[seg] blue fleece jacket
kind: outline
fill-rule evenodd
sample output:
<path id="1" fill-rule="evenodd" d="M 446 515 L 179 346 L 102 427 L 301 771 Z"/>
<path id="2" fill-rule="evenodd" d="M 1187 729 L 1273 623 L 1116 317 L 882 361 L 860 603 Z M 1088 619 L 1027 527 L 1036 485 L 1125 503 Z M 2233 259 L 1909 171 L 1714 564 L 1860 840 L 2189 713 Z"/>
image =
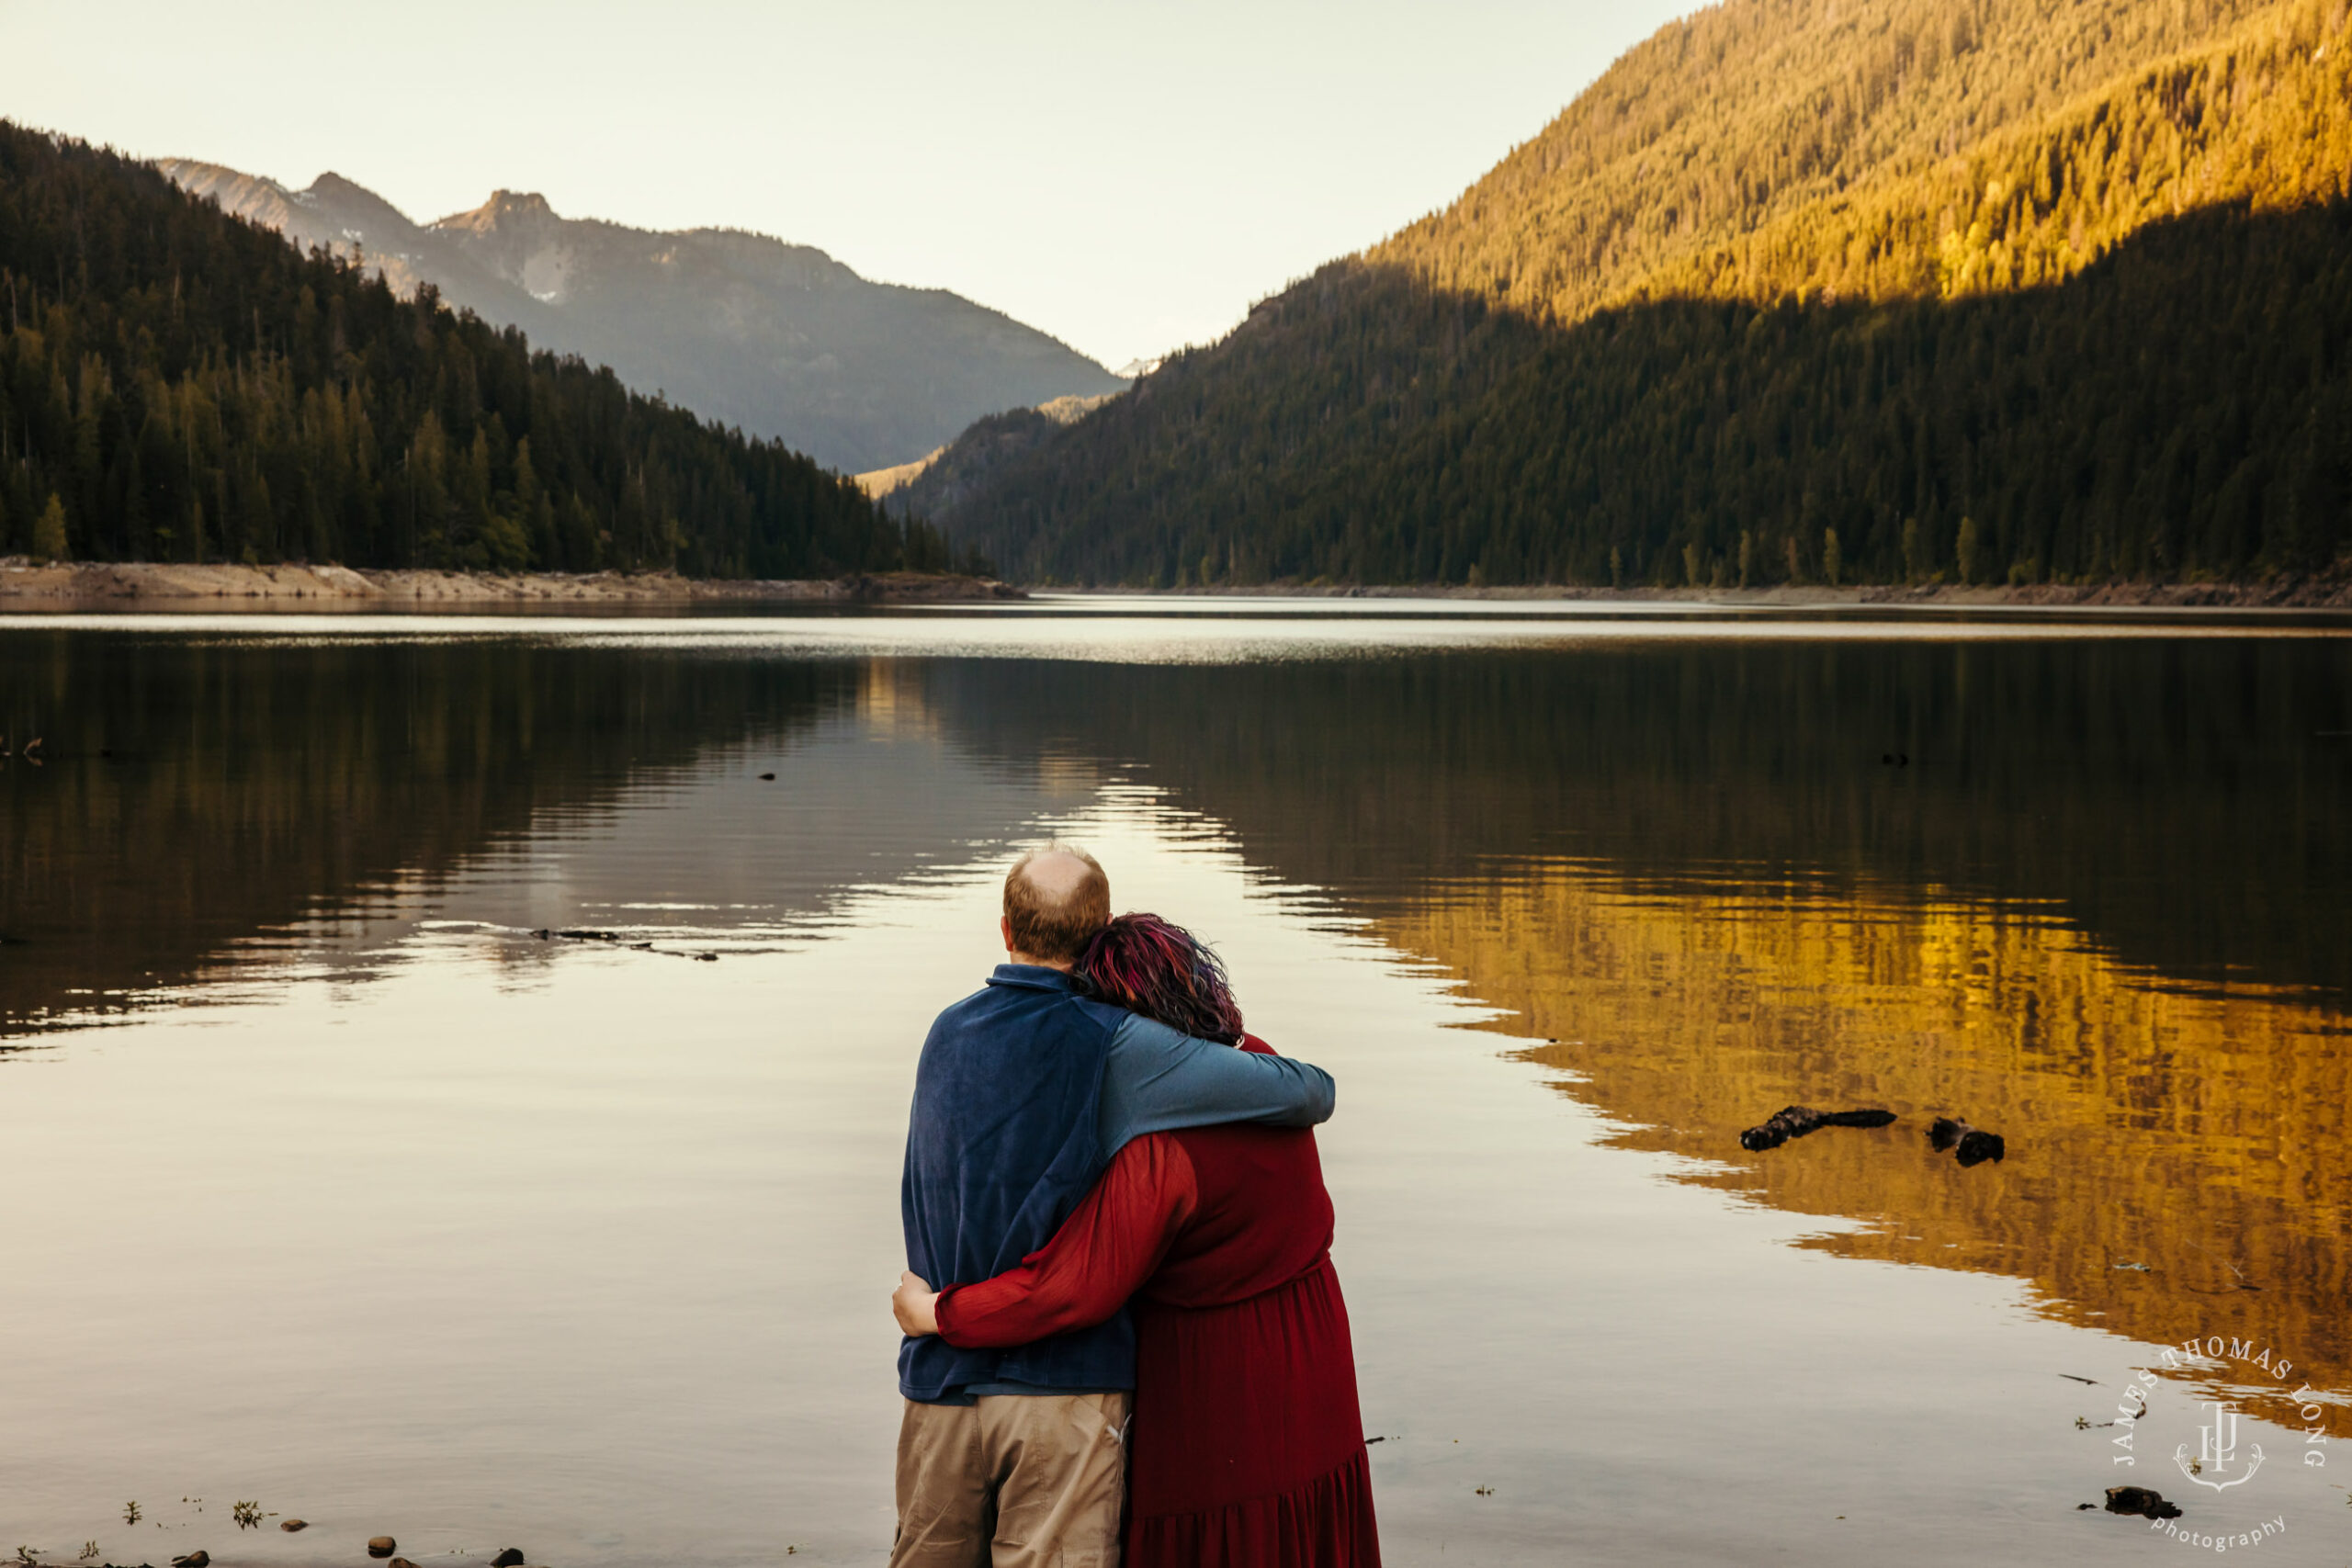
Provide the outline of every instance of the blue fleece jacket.
<path id="1" fill-rule="evenodd" d="M 919 1062 L 902 1187 L 902 1214 L 910 1269 L 934 1284 L 978 1281 L 1014 1266 L 1050 1239 L 1120 1146 L 1142 1134 L 1239 1121 L 1306 1127 L 1328 1120 L 1334 1103 L 1333 1081 L 1319 1069 L 1286 1058 L 1254 1055 L 1187 1036 L 1085 996 L 1071 976 L 1048 967 L 1001 964 L 980 991 L 947 1009 L 933 1024 Z M 959 1350 L 935 1337 L 903 1340 L 899 1358 L 900 1391 L 913 1401 L 961 1403 L 981 1393 L 1049 1393 L 1133 1387 L 1133 1334 L 1125 1312 L 1104 1324 L 1008 1350 Z"/>

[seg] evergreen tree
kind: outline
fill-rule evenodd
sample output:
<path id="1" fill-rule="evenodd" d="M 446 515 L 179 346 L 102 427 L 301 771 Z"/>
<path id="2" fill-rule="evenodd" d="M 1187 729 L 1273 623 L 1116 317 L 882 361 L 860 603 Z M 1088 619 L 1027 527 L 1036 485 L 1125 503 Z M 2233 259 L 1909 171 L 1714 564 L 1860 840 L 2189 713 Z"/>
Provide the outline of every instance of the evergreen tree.
<path id="1" fill-rule="evenodd" d="M 31 529 L 30 554 L 37 562 L 64 561 L 71 558 L 65 511 L 60 497 L 52 492 Z"/>
<path id="2" fill-rule="evenodd" d="M 1490 581 L 1702 584 L 1820 575 L 1848 583 L 1960 576 L 1963 520 L 1973 521 L 1975 581 L 2201 580 L 2330 570 L 2352 545 L 2352 9 L 2337 0 L 1729 0 L 1661 29 L 1450 208 L 1261 303 L 1225 341 L 1181 355 L 1069 428 L 1012 416 L 978 424 L 908 489 L 905 503 L 1021 574 L 1051 581 L 1144 583 L 1225 561 L 1227 580 Z"/>
<path id="3" fill-rule="evenodd" d="M 363 566 L 680 570 L 695 575 L 789 577 L 949 564 L 952 553 L 928 525 L 888 517 L 850 480 L 774 442 L 754 441 L 625 389 L 610 370 L 531 350 L 522 335 L 450 310 L 429 286 L 402 300 L 356 262 L 298 253 L 281 239 L 188 197 L 152 167 L 83 143 L 0 125 L 0 547 L 100 558 L 272 561 L 308 558 Z"/>

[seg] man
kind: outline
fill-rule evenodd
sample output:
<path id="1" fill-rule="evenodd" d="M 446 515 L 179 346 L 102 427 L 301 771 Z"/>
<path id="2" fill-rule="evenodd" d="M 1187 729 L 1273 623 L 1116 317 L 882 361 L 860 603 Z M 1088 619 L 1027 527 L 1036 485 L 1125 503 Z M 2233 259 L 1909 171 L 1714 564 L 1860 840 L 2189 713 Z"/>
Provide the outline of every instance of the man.
<path id="1" fill-rule="evenodd" d="M 1242 1121 L 1312 1126 L 1329 1118 L 1335 1092 L 1329 1077 L 1314 1066 L 1197 1040 L 1087 997 L 1069 971 L 1111 915 L 1108 878 L 1085 851 L 1057 843 L 1023 856 L 1006 877 L 1001 929 L 1008 956 L 981 991 L 948 1008 L 934 1022 L 920 1059 L 901 1192 L 909 1269 L 934 1284 L 988 1279 L 1045 1246 L 1124 1144 L 1147 1133 Z M 935 1337 L 903 1341 L 899 1363 L 905 1406 L 896 1473 L 899 1525 L 891 1568 L 1116 1568 L 1125 1472 L 1125 1428 L 1134 1381 L 1133 1331 L 1124 1312 L 1108 1323 L 1011 1350 L 959 1350 Z"/>

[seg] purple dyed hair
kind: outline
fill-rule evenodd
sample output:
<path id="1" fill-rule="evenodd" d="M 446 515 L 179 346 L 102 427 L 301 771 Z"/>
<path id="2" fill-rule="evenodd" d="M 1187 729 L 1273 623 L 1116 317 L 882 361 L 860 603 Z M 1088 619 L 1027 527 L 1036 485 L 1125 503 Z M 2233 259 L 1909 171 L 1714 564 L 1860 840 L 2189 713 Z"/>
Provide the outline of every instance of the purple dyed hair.
<path id="1" fill-rule="evenodd" d="M 1235 1043 L 1245 1029 L 1222 959 L 1187 930 L 1153 914 L 1137 912 L 1115 917 L 1091 941 L 1076 964 L 1076 971 L 1102 999 L 1195 1037 Z"/>

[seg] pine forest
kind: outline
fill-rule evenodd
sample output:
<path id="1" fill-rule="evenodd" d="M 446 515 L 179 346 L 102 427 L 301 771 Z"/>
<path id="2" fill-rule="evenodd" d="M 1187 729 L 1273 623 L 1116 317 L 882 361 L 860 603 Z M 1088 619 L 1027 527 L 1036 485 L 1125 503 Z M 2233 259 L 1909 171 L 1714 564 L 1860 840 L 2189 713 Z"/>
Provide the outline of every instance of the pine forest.
<path id="1" fill-rule="evenodd" d="M 1452 206 L 1262 301 L 1228 338 L 1175 357 L 1135 390 L 1071 427 L 987 425 L 988 453 L 951 451 L 902 501 L 1021 576 L 1163 586 L 1296 581 L 1634 585 L 2234 580 L 2343 570 L 2352 524 L 2352 48 L 2346 0 L 1735 0 L 1665 28 Z"/>
<path id="2" fill-rule="evenodd" d="M 180 192 L 153 168 L 105 150 L 0 123 L 0 550 L 57 559 L 279 562 L 503 570 L 673 569 L 694 576 L 786 578 L 950 564 L 933 529 L 885 517 L 852 481 L 774 442 L 753 441 L 623 387 L 610 371 L 531 350 L 522 335 L 450 310 L 427 287 L 402 299 L 357 264 L 311 254 Z"/>

